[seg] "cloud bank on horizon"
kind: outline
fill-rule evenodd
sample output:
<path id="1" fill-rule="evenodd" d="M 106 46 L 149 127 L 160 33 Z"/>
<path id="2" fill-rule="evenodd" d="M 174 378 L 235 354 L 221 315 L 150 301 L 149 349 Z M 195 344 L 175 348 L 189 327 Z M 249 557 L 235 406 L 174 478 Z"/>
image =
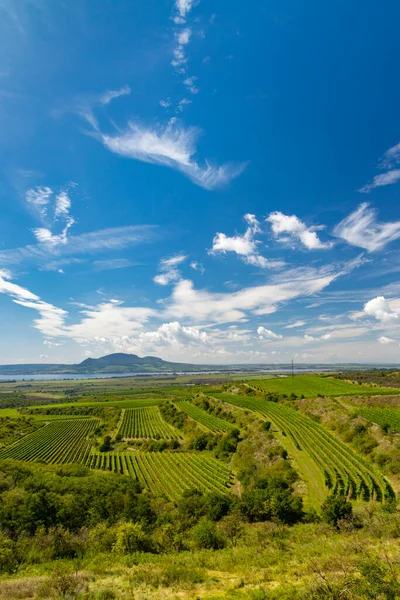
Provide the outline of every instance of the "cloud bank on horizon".
<path id="1" fill-rule="evenodd" d="M 307 9 L 294 8 L 289 20 L 265 11 L 262 1 L 255 3 L 251 15 L 236 1 L 212 14 L 202 1 L 178 0 L 149 11 L 116 1 L 106 23 L 100 11 L 43 1 L 35 14 L 25 2 L 4 7 L 5 18 L 0 25 L 0 100 L 2 104 L 0 235 L 0 320 L 3 340 L 0 362 L 70 362 L 115 351 L 157 355 L 172 361 L 219 363 L 350 362 L 398 362 L 400 342 L 400 220 L 398 201 L 400 186 L 400 148 L 396 98 L 400 85 L 373 64 L 367 64 L 368 94 L 357 88 L 350 100 L 346 84 L 328 94 L 337 69 L 343 81 L 357 72 L 358 47 L 366 57 L 378 40 L 380 63 L 390 55 L 398 32 L 385 17 L 385 28 L 372 33 L 355 24 L 352 43 L 345 40 L 346 60 L 338 58 L 326 35 L 320 47 L 320 59 L 334 65 L 332 73 L 321 73 L 307 44 L 299 45 L 295 57 L 290 50 L 293 31 L 304 31 L 310 41 L 317 39 Z M 387 90 L 386 106 L 375 131 L 370 130 L 370 115 L 379 99 L 378 88 Z M 303 93 L 294 98 L 292 87 L 301 69 Z M 341 8 L 330 20 L 332 30 L 341 32 Z M 382 8 L 368 7 L 368 18 L 376 22 Z M 274 69 L 265 57 L 277 56 Z M 368 145 L 363 132 L 369 129 Z M 357 1 L 351 11 L 363 6 Z"/>

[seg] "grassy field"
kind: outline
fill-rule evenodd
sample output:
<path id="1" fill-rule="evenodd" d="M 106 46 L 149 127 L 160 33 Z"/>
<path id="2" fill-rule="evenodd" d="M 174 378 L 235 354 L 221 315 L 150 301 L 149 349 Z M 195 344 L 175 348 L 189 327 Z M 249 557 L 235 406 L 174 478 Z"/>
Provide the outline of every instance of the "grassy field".
<path id="1" fill-rule="evenodd" d="M 253 380 L 247 381 L 247 384 L 261 391 L 280 395 L 284 394 L 288 395 L 295 394 L 298 396 L 311 397 L 320 396 L 352 396 L 391 395 L 400 393 L 400 389 L 375 386 L 371 385 L 361 385 L 333 378 L 313 375 L 300 375 L 300 376 L 280 378 L 273 378 L 265 380 Z"/>

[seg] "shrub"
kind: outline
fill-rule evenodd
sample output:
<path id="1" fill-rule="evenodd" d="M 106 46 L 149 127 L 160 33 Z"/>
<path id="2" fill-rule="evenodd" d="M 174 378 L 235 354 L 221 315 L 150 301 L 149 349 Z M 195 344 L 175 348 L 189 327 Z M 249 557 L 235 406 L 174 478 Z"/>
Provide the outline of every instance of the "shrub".
<path id="1" fill-rule="evenodd" d="M 192 538 L 194 546 L 198 549 L 206 549 L 215 550 L 223 548 L 225 545 L 225 540 L 221 533 L 218 530 L 214 522 L 204 519 L 203 519 L 192 529 Z"/>
<path id="2" fill-rule="evenodd" d="M 351 502 L 347 501 L 345 497 L 337 494 L 333 494 L 328 496 L 324 502 L 321 507 L 321 515 L 323 520 L 331 525 L 337 527 L 338 521 L 343 520 L 349 520 L 352 516 L 352 506 Z"/>
<path id="3" fill-rule="evenodd" d="M 118 526 L 116 532 L 116 541 L 113 547 L 115 553 L 124 555 L 133 553 L 139 551 L 144 551 L 147 549 L 148 543 L 147 537 L 142 526 L 138 523 L 126 522 L 128 523 L 123 523 Z"/>

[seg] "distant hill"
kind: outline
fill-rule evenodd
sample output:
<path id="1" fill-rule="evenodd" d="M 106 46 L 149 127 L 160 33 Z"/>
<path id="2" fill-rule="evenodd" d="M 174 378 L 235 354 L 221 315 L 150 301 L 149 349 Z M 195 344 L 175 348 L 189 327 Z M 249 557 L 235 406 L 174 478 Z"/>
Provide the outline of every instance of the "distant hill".
<path id="1" fill-rule="evenodd" d="M 182 372 L 193 371 L 210 370 L 210 366 L 169 362 L 157 357 L 147 356 L 142 358 L 134 354 L 115 353 L 99 358 L 89 358 L 78 364 L 32 364 L 0 365 L 0 375 L 18 375 L 22 374 L 26 375 L 43 374 L 81 374 L 134 373 L 149 373 L 178 371 Z"/>

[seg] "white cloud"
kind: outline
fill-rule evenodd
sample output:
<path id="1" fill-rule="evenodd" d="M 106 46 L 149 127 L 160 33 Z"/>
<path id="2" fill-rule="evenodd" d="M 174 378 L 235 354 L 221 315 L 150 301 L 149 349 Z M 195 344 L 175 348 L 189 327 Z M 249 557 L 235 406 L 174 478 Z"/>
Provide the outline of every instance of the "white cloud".
<path id="1" fill-rule="evenodd" d="M 369 193 L 373 188 L 394 184 L 400 181 L 400 169 L 393 169 L 393 167 L 400 163 L 400 143 L 387 150 L 379 164 L 379 168 L 384 169 L 389 169 L 386 172 L 376 175 L 371 182 L 362 187 L 359 191 L 363 193 Z"/>
<path id="2" fill-rule="evenodd" d="M 187 62 L 187 58 L 185 52 L 185 46 L 189 43 L 192 32 L 190 28 L 186 28 L 182 30 L 175 33 L 176 44 L 173 51 L 173 59 L 171 62 L 172 66 L 174 66 L 181 73 L 185 71 L 185 66 Z"/>
<path id="3" fill-rule="evenodd" d="M 71 200 L 66 192 L 62 191 L 56 198 L 55 208 L 54 213 L 54 217 L 57 218 L 68 216 L 71 208 Z"/>
<path id="4" fill-rule="evenodd" d="M 377 175 L 373 178 L 372 182 L 362 187 L 359 191 L 363 193 L 368 193 L 374 188 L 393 184 L 397 183 L 400 179 L 400 169 L 394 169 L 381 174 Z"/>
<path id="5" fill-rule="evenodd" d="M 392 168 L 396 164 L 400 163 L 400 142 L 390 148 L 386 151 L 380 165 L 381 168 Z"/>
<path id="6" fill-rule="evenodd" d="M 329 340 L 332 336 L 332 334 L 331 333 L 327 333 L 317 337 L 307 334 L 305 334 L 303 338 L 304 342 L 307 343 L 314 342 L 325 341 Z"/>
<path id="7" fill-rule="evenodd" d="M 312 227 L 308 228 L 296 215 L 286 215 L 278 211 L 270 213 L 266 220 L 271 224 L 272 232 L 276 236 L 278 241 L 285 242 L 295 239 L 299 240 L 307 249 L 312 250 L 327 249 L 331 248 L 333 244 L 331 242 L 323 243 L 319 238 L 315 231 L 316 227 Z"/>
<path id="8" fill-rule="evenodd" d="M 113 270 L 118 269 L 125 268 L 135 265 L 130 260 L 122 258 L 99 260 L 93 262 L 93 266 L 96 271 L 100 271 Z"/>
<path id="9" fill-rule="evenodd" d="M 226 185 L 244 170 L 246 164 L 227 164 L 219 166 L 212 166 L 206 161 L 205 166 L 201 166 L 193 159 L 196 152 L 196 144 L 200 131 L 194 127 L 185 128 L 177 123 L 175 119 L 171 119 L 165 127 L 146 127 L 140 124 L 130 122 L 126 130 L 113 136 L 111 135 L 101 134 L 101 141 L 111 152 L 140 161 L 167 166 L 183 173 L 198 185 L 210 190 Z"/>
<path id="10" fill-rule="evenodd" d="M 136 226 L 117 227 L 85 233 L 78 236 L 70 236 L 65 244 L 61 245 L 30 245 L 18 248 L 0 251 L 0 265 L 8 265 L 26 263 L 44 265 L 49 264 L 45 261 L 52 259 L 51 265 L 52 269 L 56 267 L 56 259 L 61 258 L 60 264 L 65 264 L 64 257 L 77 255 L 94 254 L 99 252 L 119 250 L 125 248 L 154 241 L 157 237 L 154 226 L 148 225 Z"/>
<path id="11" fill-rule="evenodd" d="M 40 187 L 32 188 L 26 192 L 26 199 L 28 204 L 35 206 L 39 213 L 40 219 L 45 226 L 35 228 L 32 230 L 39 244 L 53 246 L 62 245 L 67 243 L 69 229 L 73 226 L 75 222 L 74 218 L 70 215 L 71 201 L 66 189 L 62 191 L 54 197 L 53 189 L 47 187 Z M 51 230 L 56 227 L 61 220 L 63 226 L 61 231 L 55 233 Z M 53 205 L 53 215 L 49 214 L 51 205 Z M 69 188 L 75 184 L 69 184 Z"/>
<path id="12" fill-rule="evenodd" d="M 257 327 L 257 332 L 259 340 L 274 340 L 283 339 L 283 335 L 277 334 L 270 330 L 262 326 Z"/>
<path id="13" fill-rule="evenodd" d="M 117 90 L 107 90 L 97 95 L 88 95 L 78 98 L 75 102 L 75 106 L 68 109 L 68 112 L 72 112 L 78 115 L 91 125 L 95 131 L 99 131 L 98 123 L 94 111 L 96 107 L 106 106 L 113 100 L 131 93 L 130 86 L 125 85 Z M 57 112 L 63 112 L 62 110 Z"/>
<path id="14" fill-rule="evenodd" d="M 194 6 L 194 0 L 176 0 L 175 5 L 177 11 L 179 15 L 182 19 L 185 19 Z"/>
<path id="15" fill-rule="evenodd" d="M 229 322 L 242 321 L 247 318 L 247 313 L 258 315 L 270 314 L 276 311 L 279 304 L 295 298 L 311 295 L 320 291 L 331 284 L 341 273 L 314 270 L 304 274 L 300 277 L 286 280 L 282 279 L 279 283 L 245 288 L 233 293 L 212 293 L 205 290 L 196 290 L 190 280 L 182 280 L 177 283 L 168 302 L 165 313 L 171 317 L 181 319 L 186 317 L 198 323 L 209 322 Z"/>
<path id="16" fill-rule="evenodd" d="M 195 82 L 197 81 L 197 77 L 193 76 L 190 76 L 185 79 L 183 83 L 185 83 L 184 84 L 192 94 L 196 94 L 199 92 L 199 88 L 196 86 Z"/>
<path id="17" fill-rule="evenodd" d="M 205 270 L 204 266 L 196 261 L 192 261 L 190 264 L 190 266 L 193 270 L 198 271 L 203 275 L 205 271 Z"/>
<path id="18" fill-rule="evenodd" d="M 262 268 L 278 268 L 284 266 L 284 261 L 271 261 L 257 253 L 257 247 L 259 242 L 255 240 L 255 235 L 261 231 L 259 223 L 254 215 L 247 213 L 244 217 L 248 227 L 243 235 L 228 236 L 223 233 L 217 233 L 213 240 L 213 244 L 209 254 L 213 254 L 233 252 L 240 256 L 241 259 L 248 264 Z"/>
<path id="19" fill-rule="evenodd" d="M 396 340 L 385 336 L 382 336 L 378 338 L 378 342 L 381 344 L 386 345 L 394 343 L 396 343 Z"/>
<path id="20" fill-rule="evenodd" d="M 182 98 L 184 99 L 180 100 L 176 109 L 177 114 L 178 113 L 183 112 L 184 109 L 191 104 L 192 104 L 192 101 L 186 98 Z"/>
<path id="21" fill-rule="evenodd" d="M 374 298 L 368 302 L 364 306 L 364 313 L 369 316 L 375 317 L 379 321 L 384 324 L 397 323 L 400 321 L 398 313 L 392 309 L 387 301 L 384 296 L 379 296 Z"/>
<path id="22" fill-rule="evenodd" d="M 306 321 L 299 320 L 295 322 L 284 327 L 287 328 L 294 328 L 301 327 L 305 325 L 306 325 Z"/>
<path id="23" fill-rule="evenodd" d="M 165 258 L 160 261 L 159 269 L 161 272 L 153 278 L 153 281 L 158 284 L 163 286 L 167 285 L 172 282 L 179 280 L 181 277 L 179 270 L 177 268 L 178 265 L 184 262 L 187 258 L 185 255 L 181 254 L 169 258 Z"/>
<path id="24" fill-rule="evenodd" d="M 100 95 L 99 98 L 99 102 L 104 105 L 105 105 L 109 104 L 112 100 L 120 97 L 126 95 L 130 95 L 131 91 L 130 87 L 128 85 L 124 85 L 124 86 L 117 90 L 107 90 Z"/>
<path id="25" fill-rule="evenodd" d="M 53 193 L 52 189 L 46 186 L 39 186 L 29 189 L 26 193 L 25 198 L 28 203 L 36 208 L 40 214 L 41 218 L 45 217 L 47 213 L 47 206 L 50 202 Z"/>
<path id="26" fill-rule="evenodd" d="M 389 223 L 378 223 L 376 220 L 376 211 L 370 207 L 368 203 L 362 203 L 357 210 L 352 213 L 337 225 L 334 230 L 334 234 L 348 242 L 349 244 L 363 248 L 371 252 L 383 249 L 389 243 L 400 237 L 400 221 Z"/>

